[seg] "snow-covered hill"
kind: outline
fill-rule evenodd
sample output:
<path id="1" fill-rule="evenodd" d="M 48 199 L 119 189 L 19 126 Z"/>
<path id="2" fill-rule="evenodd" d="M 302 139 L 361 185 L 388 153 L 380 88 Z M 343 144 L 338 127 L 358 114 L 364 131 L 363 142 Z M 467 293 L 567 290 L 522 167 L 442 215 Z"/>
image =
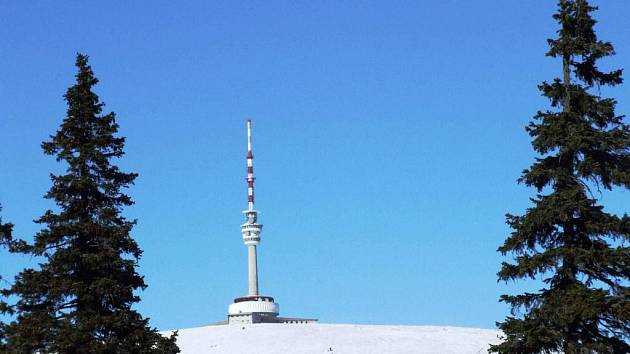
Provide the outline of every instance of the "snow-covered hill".
<path id="1" fill-rule="evenodd" d="M 217 325 L 179 330 L 178 344 L 183 354 L 209 353 L 214 354 L 408 354 L 462 354 L 487 353 L 489 343 L 498 344 L 498 331 L 485 329 L 427 326 L 392 326 L 329 324 L 256 324 L 254 325 Z"/>

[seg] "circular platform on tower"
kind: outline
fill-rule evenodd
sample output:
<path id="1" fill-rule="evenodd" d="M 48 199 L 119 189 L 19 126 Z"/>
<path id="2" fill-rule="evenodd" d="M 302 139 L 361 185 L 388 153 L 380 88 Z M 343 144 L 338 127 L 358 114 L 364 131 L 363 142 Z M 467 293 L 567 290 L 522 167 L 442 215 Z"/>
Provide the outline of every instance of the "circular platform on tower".
<path id="1" fill-rule="evenodd" d="M 234 299 L 234 303 L 229 305 L 228 311 L 228 315 L 252 314 L 253 313 L 264 314 L 274 316 L 279 314 L 279 305 L 275 303 L 273 298 L 268 296 L 245 296 Z"/>

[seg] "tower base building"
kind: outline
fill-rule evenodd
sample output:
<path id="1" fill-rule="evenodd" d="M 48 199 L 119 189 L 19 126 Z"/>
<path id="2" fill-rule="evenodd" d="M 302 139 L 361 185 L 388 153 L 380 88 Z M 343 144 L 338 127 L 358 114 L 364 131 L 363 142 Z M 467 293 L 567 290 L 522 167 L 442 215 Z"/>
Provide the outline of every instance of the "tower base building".
<path id="1" fill-rule="evenodd" d="M 234 301 L 228 308 L 228 324 L 244 324 L 267 323 L 318 323 L 317 319 L 282 317 L 279 316 L 279 307 L 272 297 L 264 296 L 246 296 L 237 298 Z"/>
<path id="2" fill-rule="evenodd" d="M 245 223 L 241 225 L 241 232 L 244 243 L 248 250 L 248 285 L 249 295 L 236 298 L 233 303 L 228 306 L 228 324 L 280 323 L 314 323 L 319 321 L 315 319 L 297 318 L 279 317 L 279 306 L 272 297 L 259 295 L 258 284 L 257 247 L 261 240 L 260 235 L 263 225 L 258 223 L 258 212 L 254 207 L 254 183 L 252 141 L 252 122 L 248 119 L 247 126 L 248 149 L 247 158 L 247 175 L 246 179 L 248 188 L 248 209 L 243 212 L 246 217 Z"/>

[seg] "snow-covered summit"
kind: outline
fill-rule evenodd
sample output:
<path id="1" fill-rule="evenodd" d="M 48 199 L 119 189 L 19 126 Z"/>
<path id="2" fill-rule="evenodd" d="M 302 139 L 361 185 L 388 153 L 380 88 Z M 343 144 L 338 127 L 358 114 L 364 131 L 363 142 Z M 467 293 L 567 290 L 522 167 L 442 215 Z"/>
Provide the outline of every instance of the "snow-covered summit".
<path id="1" fill-rule="evenodd" d="M 214 354 L 390 354 L 467 354 L 486 353 L 490 343 L 495 344 L 499 342 L 499 332 L 495 330 L 468 328 L 428 326 L 395 326 L 332 324 L 255 324 L 253 325 L 217 325 L 179 330 L 178 344 L 183 354 L 209 353 Z"/>

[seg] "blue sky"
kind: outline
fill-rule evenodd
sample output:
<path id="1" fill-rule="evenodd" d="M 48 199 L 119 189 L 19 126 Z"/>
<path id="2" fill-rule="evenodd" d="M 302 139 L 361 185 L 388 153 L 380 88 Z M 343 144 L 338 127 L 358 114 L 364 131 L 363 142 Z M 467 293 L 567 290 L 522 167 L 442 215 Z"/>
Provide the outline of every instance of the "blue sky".
<path id="1" fill-rule="evenodd" d="M 132 234 L 145 251 L 139 269 L 149 285 L 138 307 L 160 329 L 199 326 L 224 319 L 231 299 L 246 293 L 246 251 L 238 231 L 246 201 L 245 168 L 245 119 L 253 118 L 257 201 L 264 227 L 259 255 L 261 293 L 276 297 L 283 315 L 316 317 L 325 322 L 492 327 L 507 314 L 507 307 L 496 302 L 500 294 L 536 286 L 526 282 L 514 285 L 495 282 L 502 257 L 495 251 L 509 233 L 503 214 L 523 212 L 534 192 L 515 183 L 520 173 L 534 158 L 524 127 L 536 110 L 547 107 L 535 85 L 559 75 L 560 62 L 544 56 L 547 38 L 554 36 L 554 1 L 444 1 L 111 1 L 98 4 L 75 1 L 4 2 L 0 3 L 0 195 L 4 219 L 15 223 L 17 235 L 29 239 L 40 227 L 30 222 L 54 205 L 41 197 L 51 185 L 47 174 L 64 169 L 40 151 L 39 144 L 55 131 L 65 114 L 64 92 L 73 82 L 75 52 L 87 53 L 100 84 L 95 88 L 108 109 L 117 113 L 122 135 L 127 137 L 127 154 L 119 163 L 124 169 L 141 174 L 129 192 L 137 203 L 124 214 L 139 221 Z M 598 34 L 616 45 L 618 55 L 603 62 L 603 67 L 630 67 L 630 5 L 624 0 L 613 0 L 600 3 Z M 36 266 L 37 260 L 1 254 L 0 274 L 9 277 L 23 266 Z M 618 213 L 627 210 L 628 191 L 603 194 L 607 210 Z M 601 91 L 619 99 L 618 113 L 630 113 L 630 85 Z"/>

